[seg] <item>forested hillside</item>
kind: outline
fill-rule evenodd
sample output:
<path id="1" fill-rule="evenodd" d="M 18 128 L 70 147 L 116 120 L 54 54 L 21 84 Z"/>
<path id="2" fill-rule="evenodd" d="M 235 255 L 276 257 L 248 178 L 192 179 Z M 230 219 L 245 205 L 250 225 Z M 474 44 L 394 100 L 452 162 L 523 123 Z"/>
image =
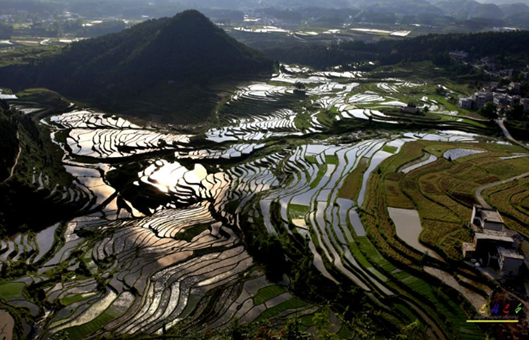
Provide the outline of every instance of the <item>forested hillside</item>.
<path id="1" fill-rule="evenodd" d="M 0 235 L 12 234 L 30 229 L 36 230 L 49 225 L 65 217 L 70 217 L 76 214 L 89 200 L 85 197 L 81 197 L 77 200 L 64 199 L 63 193 L 75 187 L 72 176 L 66 172 L 61 162 L 63 154 L 59 146 L 51 141 L 49 129 L 39 123 L 39 113 L 34 116 L 23 113 L 8 105 L 6 101 L 0 100 L 0 135 L 2 140 L 0 146 Z M 59 105 L 52 107 L 44 106 L 42 115 L 61 112 L 67 106 Z M 28 214 L 28 208 L 34 213 Z"/>
<path id="2" fill-rule="evenodd" d="M 12 118 L 12 114 L 7 103 L 0 99 L 0 136 L 2 136 L 2 141 L 0 144 L 0 183 L 7 179 L 10 174 L 10 169 L 12 168 L 18 147 L 18 142 L 16 136 L 17 127 Z"/>
<path id="3" fill-rule="evenodd" d="M 49 88 L 71 97 L 108 109 L 126 102 L 131 99 L 159 104 L 174 96 L 183 97 L 167 110 L 175 113 L 172 118 L 176 121 L 189 112 L 200 112 L 205 119 L 204 111 L 211 111 L 214 107 L 214 101 L 211 97 L 201 101 L 199 93 L 207 93 L 209 83 L 216 81 L 221 81 L 225 78 L 234 78 L 262 73 L 271 73 L 273 64 L 270 60 L 233 39 L 197 11 L 185 11 L 174 17 L 148 21 L 121 32 L 72 44 L 56 54 L 42 59 L 35 63 L 12 65 L 0 69 L 0 76 L 4 86 L 8 86 L 17 91 L 25 88 L 40 87 Z M 185 102 L 185 106 L 176 105 Z"/>
<path id="4" fill-rule="evenodd" d="M 387 40 L 376 43 L 352 42 L 345 42 L 329 46 L 313 45 L 302 45 L 295 48 L 289 47 L 268 48 L 260 50 L 270 58 L 292 63 L 297 63 L 309 65 L 321 68 L 363 60 L 378 61 L 384 65 L 390 65 L 406 61 L 419 61 L 430 60 L 440 64 L 446 63 L 449 59 L 448 53 L 453 50 L 465 50 L 475 58 L 488 56 L 497 58 L 496 63 L 510 65 L 525 66 L 529 60 L 529 31 L 520 31 L 505 33 L 492 32 L 469 34 L 459 34 L 427 35 L 405 40 Z"/>

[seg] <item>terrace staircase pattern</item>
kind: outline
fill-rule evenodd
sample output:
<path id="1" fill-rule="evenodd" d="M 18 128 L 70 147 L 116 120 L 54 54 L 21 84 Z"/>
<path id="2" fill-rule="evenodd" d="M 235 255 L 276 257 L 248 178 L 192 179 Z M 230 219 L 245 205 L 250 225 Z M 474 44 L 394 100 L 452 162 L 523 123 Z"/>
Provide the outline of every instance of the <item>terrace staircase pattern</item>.
<path id="1" fill-rule="evenodd" d="M 247 222 L 270 234 L 300 236 L 305 239 L 312 254 L 314 268 L 331 283 L 352 282 L 388 311 L 392 300 L 400 303 L 395 315 L 425 319 L 433 329 L 442 329 L 437 338 L 445 339 L 443 320 L 451 311 L 433 312 L 421 305 L 420 289 L 426 282 L 394 266 L 382 256 L 368 238 L 361 211 L 367 201 L 369 180 L 383 161 L 398 153 L 404 144 L 417 140 L 472 141 L 468 134 L 451 132 L 385 134 L 374 138 L 355 132 L 347 142 L 334 138 L 310 138 L 329 133 L 340 123 L 370 121 L 385 127 L 392 125 L 404 127 L 414 121 L 431 128 L 480 132 L 484 130 L 468 122 L 379 111 L 405 105 L 398 99 L 401 92 L 426 86 L 391 78 L 365 89 L 368 78 L 361 71 L 316 72 L 283 64 L 285 69 L 267 82 L 258 82 L 238 89 L 219 110 L 220 125 L 207 130 L 198 146 L 192 142 L 197 136 L 150 125 L 140 126 L 115 116 L 88 110 L 76 110 L 44 120 L 52 130 L 54 141 L 65 151 L 64 168 L 76 178 L 71 189 L 47 182 L 45 172 L 34 168 L 33 182 L 40 187 L 53 188 L 53 194 L 70 201 L 89 197 L 83 215 L 63 225 L 54 247 L 44 246 L 43 237 L 24 234 L 0 243 L 0 265 L 10 265 L 22 258 L 38 266 L 38 274 L 15 283 L 26 289 L 36 282 L 49 280 L 47 276 L 66 262 L 71 281 L 44 284 L 46 299 L 51 303 L 60 301 L 61 305 L 45 316 L 38 338 L 47 339 L 68 334 L 78 339 L 88 336 L 111 334 L 162 334 L 173 327 L 184 332 L 197 332 L 197 327 L 226 328 L 234 318 L 254 325 L 256 321 L 310 316 L 321 307 L 301 301 L 288 289 L 290 278 L 273 285 L 248 253 L 239 235 Z M 150 205 L 139 210 L 106 180 L 108 173 L 121 165 L 131 163 L 142 165 L 130 183 Z M 447 110 L 426 97 L 421 103 L 441 112 Z M 403 286 L 416 292 L 417 297 L 401 298 Z M 296 140 L 287 147 L 276 144 L 283 137 Z M 91 274 L 75 280 L 73 273 L 85 269 Z M 30 308 L 38 315 L 44 314 L 36 304 Z M 301 91 L 292 86 L 298 82 L 307 87 Z M 358 178 L 348 178 L 358 168 Z M 418 168 L 432 161 L 424 158 Z M 20 297 L 7 300 L 16 304 Z M 410 166 L 402 171 L 415 171 Z"/>

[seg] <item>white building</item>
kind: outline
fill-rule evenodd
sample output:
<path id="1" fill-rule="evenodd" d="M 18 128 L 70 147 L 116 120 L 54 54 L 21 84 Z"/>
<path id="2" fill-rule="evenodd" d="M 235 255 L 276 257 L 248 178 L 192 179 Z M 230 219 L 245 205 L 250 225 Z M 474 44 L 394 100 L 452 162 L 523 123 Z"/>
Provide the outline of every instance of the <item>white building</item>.
<path id="1" fill-rule="evenodd" d="M 488 91 L 481 91 L 477 93 L 475 93 L 473 98 L 476 104 L 477 108 L 481 108 L 485 106 L 486 103 L 494 100 L 494 97 L 492 92 Z"/>
<path id="2" fill-rule="evenodd" d="M 501 231 L 504 226 L 504 222 L 500 214 L 497 210 L 493 209 L 489 209 L 481 206 L 476 206 L 473 207 L 471 222 L 475 225 L 484 229 L 497 231 Z"/>
<path id="3" fill-rule="evenodd" d="M 463 51 L 458 51 L 457 50 L 449 52 L 449 56 L 456 59 L 464 59 L 468 58 L 469 54 L 467 52 Z"/>
<path id="4" fill-rule="evenodd" d="M 498 259 L 499 269 L 503 277 L 517 277 L 519 274 L 521 268 L 524 263 L 524 256 L 520 254 L 515 250 L 511 248 L 498 247 Z"/>
<path id="5" fill-rule="evenodd" d="M 459 101 L 460 107 L 464 109 L 472 109 L 474 105 L 474 101 L 470 98 L 461 98 Z"/>
<path id="6" fill-rule="evenodd" d="M 473 232 L 473 242 L 469 243 L 463 242 L 462 247 L 463 255 L 466 260 L 474 259 L 479 261 L 480 264 L 487 267 L 492 267 L 497 270 L 500 278 L 515 278 L 519 276 L 522 265 L 525 265 L 525 257 L 520 252 L 520 246 L 523 241 L 523 237 L 516 232 L 505 228 L 503 219 L 497 210 L 475 205 L 473 208 L 470 225 Z"/>

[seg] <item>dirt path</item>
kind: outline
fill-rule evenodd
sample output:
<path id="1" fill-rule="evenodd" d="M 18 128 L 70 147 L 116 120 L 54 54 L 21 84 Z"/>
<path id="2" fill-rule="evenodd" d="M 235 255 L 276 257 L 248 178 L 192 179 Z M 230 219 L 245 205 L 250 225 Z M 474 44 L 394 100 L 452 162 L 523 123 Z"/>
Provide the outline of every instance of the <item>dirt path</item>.
<path id="1" fill-rule="evenodd" d="M 7 182 L 13 177 L 15 169 L 18 163 L 20 155 L 21 155 L 22 149 L 20 145 L 20 140 L 19 133 L 18 130 L 16 136 L 19 143 L 19 150 L 14 163 L 13 167 L 11 168 L 10 175 L 3 183 L 5 183 Z"/>
<path id="2" fill-rule="evenodd" d="M 529 150 L 529 147 L 515 139 L 514 138 L 510 133 L 504 124 L 504 120 L 506 119 L 499 119 L 495 121 L 502 130 L 505 136 L 508 140 L 514 144 L 518 145 L 528 150 Z"/>
<path id="3" fill-rule="evenodd" d="M 476 190 L 475 195 L 480 205 L 481 205 L 486 208 L 491 208 L 491 207 L 485 200 L 482 195 L 482 192 L 487 189 L 504 184 L 521 179 L 522 178 L 529 177 L 529 172 L 528 172 L 521 175 L 508 179 L 488 184 L 480 187 Z"/>

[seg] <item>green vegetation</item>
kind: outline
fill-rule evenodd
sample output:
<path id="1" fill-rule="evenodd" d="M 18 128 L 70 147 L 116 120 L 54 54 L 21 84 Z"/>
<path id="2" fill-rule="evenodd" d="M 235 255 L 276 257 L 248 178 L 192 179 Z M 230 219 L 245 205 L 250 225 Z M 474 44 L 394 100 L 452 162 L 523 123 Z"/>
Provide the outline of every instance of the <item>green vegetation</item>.
<path id="1" fill-rule="evenodd" d="M 106 311 L 105 311 L 93 320 L 87 323 L 82 325 L 69 328 L 60 333 L 67 335 L 68 339 L 77 340 L 83 340 L 86 336 L 91 334 L 103 328 L 107 324 L 117 317 Z"/>
<path id="2" fill-rule="evenodd" d="M 529 207 L 526 202 L 529 202 L 529 194 L 528 190 L 529 186 L 529 180 L 525 178 L 519 180 L 488 189 L 483 194 L 488 203 L 489 203 L 500 211 L 504 220 L 507 225 L 525 235 L 529 234 L 527 227 L 529 223 Z"/>
<path id="3" fill-rule="evenodd" d="M 14 30 L 13 26 L 0 22 L 0 39 L 9 39 L 14 32 Z"/>
<path id="4" fill-rule="evenodd" d="M 310 207 L 306 206 L 293 204 L 289 204 L 289 208 L 288 209 L 290 218 L 295 219 L 303 219 L 310 211 Z"/>
<path id="5" fill-rule="evenodd" d="M 25 289 L 25 284 L 23 283 L 8 283 L 6 284 L 0 285 L 0 298 L 9 299 L 23 299 L 23 294 L 22 294 L 24 287 Z"/>
<path id="6" fill-rule="evenodd" d="M 385 147 L 384 145 L 383 151 L 394 154 L 398 149 L 398 147 L 392 146 L 390 146 L 386 145 Z"/>
<path id="7" fill-rule="evenodd" d="M 327 170 L 327 165 L 325 164 L 319 166 L 319 169 L 316 177 L 310 185 L 311 188 L 316 188 L 319 184 L 325 174 Z"/>
<path id="8" fill-rule="evenodd" d="M 260 289 L 254 297 L 254 301 L 255 305 L 258 305 L 263 303 L 269 300 L 286 292 L 288 291 L 285 287 L 277 285 L 272 285 L 274 286 L 263 287 L 265 288 Z"/>
<path id="9" fill-rule="evenodd" d="M 254 322 L 258 322 L 260 321 L 269 319 L 277 315 L 286 310 L 290 309 L 294 309 L 306 306 L 306 302 L 304 302 L 304 301 L 294 297 L 294 298 L 288 300 L 278 305 L 268 309 L 259 316 Z"/>
<path id="10" fill-rule="evenodd" d="M 369 165 L 369 160 L 362 158 L 358 166 L 349 174 L 340 190 L 339 194 L 339 198 L 356 199 L 358 195 L 361 188 L 363 176 Z"/>
<path id="11" fill-rule="evenodd" d="M 62 193 L 55 191 L 52 196 L 53 186 L 58 185 L 66 187 L 72 186 L 73 178 L 67 173 L 62 165 L 62 158 L 64 154 L 60 147 L 51 141 L 49 129 L 38 122 L 41 118 L 54 113 L 60 113 L 70 105 L 54 92 L 40 89 L 32 89 L 22 93 L 22 97 L 30 103 L 43 109 L 34 115 L 27 115 L 12 108 L 4 101 L 0 101 L 0 132 L 2 132 L 2 142 L 0 146 L 0 189 L 4 194 L 0 196 L 0 204 L 5 208 L 0 210 L 0 236 L 30 229 L 37 229 L 53 224 L 63 217 L 71 216 L 86 203 L 86 197 L 80 197 L 78 202 L 62 202 Z M 47 214 L 27 214 L 27 205 L 38 207 Z M 39 189 L 40 184 L 38 180 L 42 173 L 42 179 L 47 178 L 50 185 Z M 29 100 L 39 100 L 34 102 Z"/>
<path id="12" fill-rule="evenodd" d="M 524 67 L 526 63 L 526 58 L 529 48 L 523 43 L 529 39 L 529 33 L 524 31 L 506 33 L 490 32 L 463 34 L 424 35 L 404 40 L 390 39 L 385 39 L 375 43 L 367 43 L 363 41 L 347 41 L 328 46 L 321 44 L 307 44 L 296 46 L 262 48 L 263 53 L 271 58 L 291 63 L 308 65 L 321 68 L 350 63 L 353 60 L 357 62 L 377 60 L 381 65 L 393 65 L 403 62 L 432 61 L 437 66 L 448 67 L 453 75 L 460 75 L 464 73 L 474 73 L 471 67 L 467 67 L 459 63 L 452 63 L 448 55 L 449 51 L 456 50 L 472 51 L 473 57 L 477 58 L 498 55 L 498 51 L 502 51 L 501 64 Z"/>
<path id="13" fill-rule="evenodd" d="M 89 298 L 92 295 L 85 295 L 87 296 L 79 295 L 72 295 L 74 296 L 69 296 L 65 298 L 61 299 L 61 301 L 62 305 L 67 306 L 74 303 L 82 301 Z"/>
<path id="14" fill-rule="evenodd" d="M 174 236 L 176 240 L 177 239 L 180 240 L 184 240 L 190 243 L 192 239 L 211 227 L 210 226 L 209 224 L 200 224 L 202 225 L 197 225 L 190 227 L 184 229 Z"/>
<path id="15" fill-rule="evenodd" d="M 153 110 L 151 114 L 160 115 L 168 121 L 195 122 L 205 119 L 213 110 L 217 101 L 209 85 L 222 78 L 235 79 L 264 72 L 269 74 L 272 70 L 272 61 L 236 41 L 197 11 L 185 11 L 172 18 L 151 20 L 119 33 L 82 41 L 69 45 L 58 53 L 42 58 L 38 63 L 8 65 L 0 69 L 0 77 L 16 90 L 34 87 L 46 87 L 80 100 L 89 102 L 99 107 L 121 111 L 132 107 L 123 105 L 133 98 L 133 105 Z M 208 99 L 200 100 L 206 94 Z M 162 111 L 155 111 L 160 105 Z M 172 110 L 172 116 L 166 116 Z"/>
<path id="16" fill-rule="evenodd" d="M 18 153 L 18 146 L 19 144 L 17 136 L 17 128 L 16 124 L 11 117 L 14 113 L 5 101 L 0 100 L 0 134 L 2 137 L 2 143 L 0 143 L 0 181 L 6 180 L 10 175 L 15 160 Z"/>
<path id="17" fill-rule="evenodd" d="M 334 164 L 334 165 L 338 164 L 338 160 L 337 156 L 333 155 L 326 155 L 325 158 L 326 163 L 329 164 Z"/>

